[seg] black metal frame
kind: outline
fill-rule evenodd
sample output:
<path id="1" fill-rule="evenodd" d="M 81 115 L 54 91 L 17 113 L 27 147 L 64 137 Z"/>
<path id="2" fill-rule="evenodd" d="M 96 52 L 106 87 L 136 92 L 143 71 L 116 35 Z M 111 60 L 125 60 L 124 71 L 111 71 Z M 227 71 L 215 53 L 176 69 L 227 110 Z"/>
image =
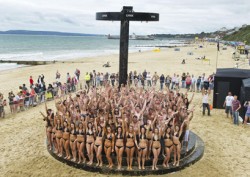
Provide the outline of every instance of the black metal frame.
<path id="1" fill-rule="evenodd" d="M 159 21 L 159 14 L 157 13 L 153 13 L 135 12 L 133 11 L 133 7 L 129 6 L 124 6 L 121 12 L 100 12 L 96 13 L 96 20 L 113 21 L 121 21 L 120 36 L 120 50 L 119 71 L 119 88 L 122 84 L 124 85 L 128 84 L 127 83 L 128 65 L 128 55 L 129 35 L 129 21 Z"/>

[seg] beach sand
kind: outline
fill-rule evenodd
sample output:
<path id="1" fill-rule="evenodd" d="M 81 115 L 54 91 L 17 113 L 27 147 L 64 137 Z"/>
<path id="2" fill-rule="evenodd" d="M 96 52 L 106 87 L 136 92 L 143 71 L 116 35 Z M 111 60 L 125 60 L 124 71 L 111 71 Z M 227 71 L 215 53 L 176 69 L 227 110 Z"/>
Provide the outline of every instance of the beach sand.
<path id="1" fill-rule="evenodd" d="M 39 111 L 44 111 L 44 105 L 40 105 L 36 107 L 14 115 L 10 115 L 8 107 L 6 110 L 8 114 L 6 118 L 0 120 L 0 176 L 13 177 L 18 176 L 25 177 L 32 176 L 36 177 L 49 176 L 55 177 L 78 176 L 106 176 L 104 175 L 87 172 L 70 167 L 52 158 L 47 151 L 46 146 L 45 124 L 40 116 Z M 191 124 L 191 130 L 201 137 L 205 143 L 205 152 L 203 158 L 193 165 L 179 172 L 170 174 L 167 176 L 198 176 L 226 176 L 230 177 L 237 176 L 250 176 L 250 154 L 249 150 L 250 144 L 250 127 L 245 128 L 241 126 L 238 127 L 233 125 L 231 120 L 226 117 L 223 110 L 211 110 L 212 117 L 201 116 L 201 93 L 196 93 L 192 104 L 196 105 L 195 116 Z M 203 48 L 197 48 L 197 44 L 187 47 L 181 47 L 179 52 L 174 50 L 173 48 L 163 49 L 159 52 L 151 52 L 153 51 L 129 54 L 129 70 L 136 70 L 141 73 L 145 69 L 153 74 L 154 70 L 159 74 L 163 73 L 171 76 L 175 73 L 182 74 L 182 72 L 188 72 L 197 76 L 203 73 L 210 74 L 215 73 L 216 59 L 216 45 L 211 45 L 206 43 Z M 62 76 L 61 81 L 65 83 L 67 71 L 72 75 L 77 67 L 81 70 L 81 78 L 83 79 L 84 73 L 95 69 L 96 71 L 113 73 L 118 71 L 118 55 L 112 55 L 103 57 L 87 58 L 75 61 L 72 63 L 59 63 L 43 66 L 35 66 L 0 72 L 0 81 L 1 85 L 0 90 L 7 98 L 7 93 L 12 89 L 15 94 L 18 90 L 18 86 L 24 83 L 28 85 L 30 74 L 36 79 L 39 74 L 45 74 L 45 83 L 52 83 L 55 79 L 56 70 L 59 70 Z M 233 49 L 228 47 L 228 50 L 219 52 L 218 57 L 218 68 L 234 67 L 235 62 L 232 58 Z M 211 60 L 209 63 L 194 59 L 204 55 Z M 109 60 L 112 67 L 108 68 L 104 68 L 101 66 Z M 47 103 L 49 108 L 54 108 L 54 102 L 52 101 Z M 181 61 L 186 58 L 186 64 L 182 66 Z M 187 55 L 188 51 L 192 51 L 194 55 Z"/>

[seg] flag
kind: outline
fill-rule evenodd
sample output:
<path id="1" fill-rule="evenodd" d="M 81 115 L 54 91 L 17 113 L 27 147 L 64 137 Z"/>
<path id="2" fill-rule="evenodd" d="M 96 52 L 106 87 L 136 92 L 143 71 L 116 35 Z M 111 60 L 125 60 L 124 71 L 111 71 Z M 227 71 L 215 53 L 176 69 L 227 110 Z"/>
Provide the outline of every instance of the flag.
<path id="1" fill-rule="evenodd" d="M 219 41 L 218 43 L 217 41 L 217 51 L 220 51 Z"/>

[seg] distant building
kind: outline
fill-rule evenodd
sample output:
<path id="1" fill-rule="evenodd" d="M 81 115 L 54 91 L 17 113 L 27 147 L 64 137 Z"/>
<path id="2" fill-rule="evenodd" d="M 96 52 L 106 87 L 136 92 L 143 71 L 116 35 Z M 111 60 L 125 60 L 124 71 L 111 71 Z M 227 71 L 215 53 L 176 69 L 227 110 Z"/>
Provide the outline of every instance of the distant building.
<path id="1" fill-rule="evenodd" d="M 244 28 L 248 26 L 249 25 L 246 24 L 242 25 L 242 28 Z"/>

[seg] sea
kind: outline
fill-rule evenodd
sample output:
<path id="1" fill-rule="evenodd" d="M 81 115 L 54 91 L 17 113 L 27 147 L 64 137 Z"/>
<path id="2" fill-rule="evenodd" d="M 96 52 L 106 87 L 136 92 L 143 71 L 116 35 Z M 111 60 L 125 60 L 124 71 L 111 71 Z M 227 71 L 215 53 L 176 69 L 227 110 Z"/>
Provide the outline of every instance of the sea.
<path id="1" fill-rule="evenodd" d="M 91 57 L 103 55 L 118 54 L 119 52 L 119 39 L 108 39 L 107 36 L 63 36 L 41 35 L 5 35 L 0 35 L 0 60 L 4 61 L 8 60 L 21 61 L 27 60 L 34 61 L 62 61 L 75 59 L 82 58 Z M 129 40 L 129 53 L 150 50 L 161 47 L 166 47 L 184 45 L 185 41 L 181 40 L 159 39 L 153 40 Z M 18 68 L 18 67 L 22 67 L 25 65 L 19 65 L 15 63 L 0 63 L 0 71 Z"/>

